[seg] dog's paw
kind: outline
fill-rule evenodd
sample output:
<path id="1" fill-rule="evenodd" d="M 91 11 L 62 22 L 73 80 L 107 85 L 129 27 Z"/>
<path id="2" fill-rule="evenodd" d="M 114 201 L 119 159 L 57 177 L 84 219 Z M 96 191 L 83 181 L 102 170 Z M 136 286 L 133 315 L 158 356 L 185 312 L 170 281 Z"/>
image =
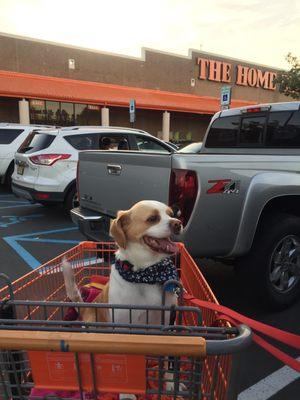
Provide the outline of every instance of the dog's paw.
<path id="1" fill-rule="evenodd" d="M 137 397 L 133 394 L 119 394 L 119 400 L 137 400 Z"/>

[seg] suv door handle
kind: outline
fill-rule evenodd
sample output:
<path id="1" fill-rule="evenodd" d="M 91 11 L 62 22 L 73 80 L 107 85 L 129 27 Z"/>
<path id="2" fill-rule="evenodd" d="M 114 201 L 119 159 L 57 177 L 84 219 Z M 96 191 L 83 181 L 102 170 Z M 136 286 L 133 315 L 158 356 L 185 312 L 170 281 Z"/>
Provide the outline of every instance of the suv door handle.
<path id="1" fill-rule="evenodd" d="M 114 165 L 108 164 L 107 166 L 108 174 L 115 175 L 120 175 L 122 170 L 122 167 L 119 165 Z"/>

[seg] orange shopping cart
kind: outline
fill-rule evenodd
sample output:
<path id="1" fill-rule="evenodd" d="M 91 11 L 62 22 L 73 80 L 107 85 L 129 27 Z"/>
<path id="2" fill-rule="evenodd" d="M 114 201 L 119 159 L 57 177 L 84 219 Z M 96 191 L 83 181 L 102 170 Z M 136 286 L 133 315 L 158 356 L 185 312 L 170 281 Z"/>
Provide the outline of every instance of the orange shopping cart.
<path id="1" fill-rule="evenodd" d="M 108 279 L 116 248 L 113 243 L 83 242 L 12 283 L 3 275 L 7 285 L 0 291 L 0 397 L 6 400 L 17 399 L 31 400 L 58 399 L 106 399 L 114 400 L 135 394 L 137 399 L 165 399 L 208 399 L 223 400 L 227 399 L 232 368 L 232 355 L 247 347 L 251 341 L 251 331 L 245 324 L 234 328 L 228 323 L 220 320 L 217 312 L 192 306 L 182 295 L 177 307 L 144 307 L 129 305 L 113 305 L 89 303 L 71 303 L 67 301 L 61 265 L 64 256 L 71 262 L 79 287 L 99 291 Z M 111 322 L 84 322 L 74 318 L 65 318 L 72 313 L 79 314 L 82 307 L 90 307 L 97 317 L 99 308 L 110 309 L 112 317 L 116 309 L 122 308 L 127 310 L 130 321 L 135 309 L 143 309 L 147 317 L 151 309 L 163 313 L 171 313 L 176 324 L 151 325 L 134 323 L 118 324 L 113 317 Z M 178 244 L 179 252 L 174 258 L 180 277 L 179 291 L 185 290 L 194 298 L 217 303 L 216 299 L 197 266 L 182 244 Z"/>

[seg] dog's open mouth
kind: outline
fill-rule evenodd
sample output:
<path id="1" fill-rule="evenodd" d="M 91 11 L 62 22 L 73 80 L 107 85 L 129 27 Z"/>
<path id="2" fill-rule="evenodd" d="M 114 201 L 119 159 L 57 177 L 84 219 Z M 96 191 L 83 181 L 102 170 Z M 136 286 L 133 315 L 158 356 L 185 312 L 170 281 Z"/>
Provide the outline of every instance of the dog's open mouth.
<path id="1" fill-rule="evenodd" d="M 153 251 L 161 253 L 172 254 L 177 252 L 177 247 L 176 243 L 170 240 L 170 238 L 156 238 L 148 236 L 144 236 L 143 239 L 144 241 Z"/>

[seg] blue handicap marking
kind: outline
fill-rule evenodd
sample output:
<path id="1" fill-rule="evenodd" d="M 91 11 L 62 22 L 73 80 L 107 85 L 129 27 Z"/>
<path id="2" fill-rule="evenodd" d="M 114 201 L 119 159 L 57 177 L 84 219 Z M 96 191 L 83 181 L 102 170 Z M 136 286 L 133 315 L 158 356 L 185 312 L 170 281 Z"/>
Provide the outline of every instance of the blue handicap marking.
<path id="1" fill-rule="evenodd" d="M 20 242 L 28 242 L 64 244 L 68 244 L 75 245 L 81 241 L 77 240 L 51 239 L 43 236 L 46 235 L 60 233 L 71 231 L 75 231 L 79 229 L 73 225 L 69 227 L 60 229 L 44 231 L 37 232 L 25 234 L 3 237 L 4 241 L 13 248 L 22 259 L 33 269 L 38 267 L 42 264 L 35 257 L 20 244 Z"/>
<path id="2" fill-rule="evenodd" d="M 0 216 L 0 228 L 7 228 L 8 226 L 20 223 L 25 222 L 32 219 L 39 218 L 45 216 L 42 214 L 30 214 L 32 215 L 22 216 L 9 216 L 11 215 L 5 216 Z"/>
<path id="3" fill-rule="evenodd" d="M 7 194 L 0 194 L 0 209 L 9 209 L 14 208 L 33 207 L 40 207 L 43 205 L 39 204 L 33 204 L 26 200 L 17 198 L 13 195 Z"/>

